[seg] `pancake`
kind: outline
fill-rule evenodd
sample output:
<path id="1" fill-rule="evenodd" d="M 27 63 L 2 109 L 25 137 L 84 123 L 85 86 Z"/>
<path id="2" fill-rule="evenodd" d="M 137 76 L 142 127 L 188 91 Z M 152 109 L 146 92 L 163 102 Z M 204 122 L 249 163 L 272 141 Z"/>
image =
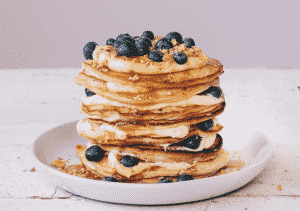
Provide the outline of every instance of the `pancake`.
<path id="1" fill-rule="evenodd" d="M 107 45 L 95 47 L 95 43 L 89 43 L 85 46 L 84 53 L 86 61 L 82 63 L 82 70 L 72 81 L 86 88 L 85 93 L 80 102 L 79 109 L 86 119 L 81 119 L 77 125 L 77 133 L 88 140 L 87 146 L 79 145 L 75 147 L 76 152 L 82 163 L 96 178 L 115 177 L 119 182 L 134 183 L 155 183 L 166 177 L 176 181 L 180 175 L 188 174 L 195 179 L 213 176 L 222 168 L 227 165 L 230 159 L 228 152 L 222 149 L 223 143 L 222 137 L 218 134 L 224 127 L 217 122 L 216 117 L 225 111 L 225 97 L 221 88 L 219 76 L 223 73 L 223 66 L 219 61 L 210 58 L 199 49 L 188 42 L 182 42 L 173 37 L 164 41 L 168 49 L 156 49 L 159 40 L 165 36 L 154 37 L 152 41 L 142 38 L 134 40 L 127 34 L 122 34 L 114 41 L 110 40 Z M 87 160 L 84 152 L 93 145 L 98 145 L 89 150 L 105 150 L 104 155 L 98 163 Z M 154 50 L 160 58 L 152 57 Z M 127 164 L 125 159 L 134 159 L 134 164 L 129 160 Z"/>
<path id="2" fill-rule="evenodd" d="M 223 67 L 218 60 L 211 59 L 208 63 L 202 67 L 196 68 L 174 73 L 160 74 L 153 75 L 149 74 L 141 74 L 132 72 L 128 73 L 114 71 L 105 66 L 100 66 L 96 61 L 92 60 L 88 60 L 82 63 L 82 72 L 87 75 L 96 79 L 107 81 L 118 84 L 124 85 L 132 88 L 139 87 L 151 89 L 156 88 L 173 88 L 184 87 L 199 84 L 206 83 L 212 81 L 223 73 Z"/>
<path id="3" fill-rule="evenodd" d="M 108 144 L 99 144 L 100 147 L 106 151 L 115 151 L 119 155 L 130 155 L 138 158 L 147 162 L 165 162 L 169 163 L 176 162 L 186 162 L 191 164 L 196 161 L 208 161 L 214 159 L 218 153 L 222 149 L 223 141 L 219 134 L 217 135 L 214 142 L 212 146 L 207 149 L 203 149 L 202 151 L 196 152 L 178 150 L 174 151 L 175 150 L 154 149 L 149 145 L 136 145 L 138 144 L 128 146 L 124 145 L 120 146 Z"/>
<path id="4" fill-rule="evenodd" d="M 115 92 L 111 91 L 107 85 L 106 81 L 102 80 L 96 79 L 81 72 L 72 80 L 78 84 L 87 88 L 93 92 L 108 99 L 131 105 L 138 105 L 143 106 L 151 105 L 164 102 L 175 102 L 192 97 L 192 96 L 202 92 L 209 88 L 209 87 L 217 84 L 219 79 L 218 77 L 212 81 L 203 84 L 199 84 L 187 87 L 181 87 L 173 89 L 162 89 L 150 90 L 144 91 L 146 90 L 140 89 L 145 92 L 136 92 L 138 91 L 131 92 L 128 90 L 122 91 L 121 89 L 117 89 Z"/>
<path id="5" fill-rule="evenodd" d="M 162 162 L 161 161 L 155 162 L 148 162 L 144 160 L 140 161 L 136 166 L 130 167 L 126 167 L 119 163 L 117 158 L 113 161 L 107 155 L 98 162 L 94 162 L 88 161 L 85 157 L 85 153 L 86 147 L 82 145 L 76 145 L 76 152 L 81 161 L 86 168 L 98 176 L 112 176 L 118 174 L 128 179 L 132 179 L 134 180 L 144 178 L 149 178 L 166 176 L 170 176 L 175 177 L 182 174 L 199 175 L 214 172 L 223 167 L 229 162 L 229 158 L 228 153 L 221 149 L 214 155 L 213 159 L 200 160 L 194 159 L 193 163 L 189 164 L 182 160 L 176 163 L 175 161 L 169 162 L 166 161 Z"/>
<path id="6" fill-rule="evenodd" d="M 81 103 L 80 108 L 81 113 L 85 115 L 86 118 L 91 119 L 95 122 L 103 120 L 103 121 L 112 122 L 116 123 L 121 121 L 125 124 L 132 122 L 147 122 L 150 124 L 160 121 L 163 124 L 170 119 L 179 121 L 191 117 L 204 117 L 208 114 L 212 113 L 218 116 L 224 109 L 225 105 L 222 101 L 218 104 L 213 105 L 191 106 L 187 106 L 183 107 L 179 106 L 172 106 L 153 110 L 149 111 L 145 111 L 129 109 L 117 108 L 112 107 L 110 108 L 98 110 L 93 108 L 95 110 L 90 110 L 89 107 Z"/>
<path id="7" fill-rule="evenodd" d="M 166 119 L 153 119 L 145 121 L 126 121 L 126 119 L 121 120 L 111 121 L 110 123 L 116 124 L 117 123 L 121 125 L 125 125 L 127 126 L 134 127 L 134 125 L 147 126 L 155 126 L 171 125 L 175 126 L 186 125 L 196 124 L 203 121 L 214 118 L 222 113 L 223 113 L 226 104 L 223 102 L 222 104 L 215 107 L 210 108 L 209 111 L 207 111 L 200 114 L 202 115 L 198 117 L 199 113 L 191 113 L 187 116 L 180 116 L 176 117 L 172 116 L 170 118 Z M 99 119 L 89 118 L 90 121 L 94 123 L 105 123 L 106 121 Z"/>

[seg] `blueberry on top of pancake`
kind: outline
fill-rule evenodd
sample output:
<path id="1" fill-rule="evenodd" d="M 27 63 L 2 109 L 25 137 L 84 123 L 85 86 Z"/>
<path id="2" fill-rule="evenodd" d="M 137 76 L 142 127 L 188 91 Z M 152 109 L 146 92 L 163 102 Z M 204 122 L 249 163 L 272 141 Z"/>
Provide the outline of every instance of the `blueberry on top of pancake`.
<path id="1" fill-rule="evenodd" d="M 184 44 L 185 44 L 187 48 L 192 48 L 190 47 L 195 46 L 195 43 L 193 39 L 191 38 L 185 38 L 184 40 Z"/>
<path id="2" fill-rule="evenodd" d="M 163 56 L 163 54 L 161 52 L 157 51 L 152 51 L 148 54 L 148 58 L 153 61 L 158 62 L 162 62 Z"/>
<path id="3" fill-rule="evenodd" d="M 162 38 L 156 43 L 155 48 L 157 50 L 169 49 L 173 48 L 173 45 L 171 41 L 167 38 L 164 37 Z"/>
<path id="4" fill-rule="evenodd" d="M 115 41 L 115 39 L 111 38 L 110 38 L 106 41 L 106 45 L 111 45 L 112 47 Z"/>
<path id="5" fill-rule="evenodd" d="M 117 53 L 121 56 L 123 56 L 128 57 L 137 55 L 137 49 L 135 45 L 130 43 L 131 42 L 127 42 L 127 43 L 122 44 L 117 47 Z"/>
<path id="6" fill-rule="evenodd" d="M 146 42 L 146 43 L 150 48 L 152 45 L 152 43 L 150 39 L 146 37 L 140 37 L 142 38 L 138 38 L 136 39 L 141 41 Z"/>
<path id="7" fill-rule="evenodd" d="M 177 32 L 171 32 L 167 34 L 166 36 L 171 42 L 174 38 L 179 44 L 182 44 L 183 43 L 183 39 L 181 34 Z"/>
<path id="8" fill-rule="evenodd" d="M 136 40 L 135 43 L 137 50 L 137 54 L 138 56 L 142 56 L 148 54 L 149 54 L 150 50 L 149 48 L 149 44 L 147 43 L 148 42 L 140 39 L 138 40 Z M 148 38 L 144 38 L 147 39 L 151 42 Z"/>
<path id="9" fill-rule="evenodd" d="M 121 34 L 117 36 L 116 40 L 121 39 L 125 38 L 123 37 L 133 38 L 127 33 L 125 34 Z"/>
<path id="10" fill-rule="evenodd" d="M 155 39 L 154 38 L 154 35 L 152 31 L 144 31 L 141 36 L 142 37 L 146 37 L 150 39 L 151 40 Z"/>
<path id="11" fill-rule="evenodd" d="M 181 52 L 175 52 L 173 56 L 174 60 L 176 63 L 181 65 L 187 62 L 187 57 L 185 53 Z"/>
<path id="12" fill-rule="evenodd" d="M 95 51 L 96 46 L 97 46 L 99 45 L 95 42 L 89 42 L 84 46 L 83 50 L 83 54 L 86 60 L 90 60 L 94 58 L 92 56 L 94 49 Z"/>

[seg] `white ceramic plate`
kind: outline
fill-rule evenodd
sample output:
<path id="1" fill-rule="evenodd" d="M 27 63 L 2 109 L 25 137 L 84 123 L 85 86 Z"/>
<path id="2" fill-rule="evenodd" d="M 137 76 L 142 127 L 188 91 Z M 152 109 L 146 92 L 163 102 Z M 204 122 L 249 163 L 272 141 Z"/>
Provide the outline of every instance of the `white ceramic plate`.
<path id="1" fill-rule="evenodd" d="M 221 195 L 229 192 L 241 187 L 253 179 L 264 169 L 271 157 L 273 152 L 272 144 L 264 134 L 255 131 L 250 137 L 247 144 L 236 153 L 247 163 L 240 171 L 234 172 L 228 174 L 190 181 L 159 184 L 140 184 L 118 183 L 92 180 L 78 177 L 63 173 L 50 166 L 51 162 L 59 157 L 65 160 L 71 160 L 67 165 L 80 163 L 75 151 L 75 146 L 78 144 L 86 145 L 88 140 L 78 135 L 76 129 L 76 125 L 78 121 L 73 121 L 54 128 L 41 135 L 34 143 L 32 147 L 32 158 L 38 171 L 46 181 L 65 190 L 74 194 L 92 199 L 109 202 L 131 204 L 143 204 L 148 205 L 181 203 L 205 199 Z"/>

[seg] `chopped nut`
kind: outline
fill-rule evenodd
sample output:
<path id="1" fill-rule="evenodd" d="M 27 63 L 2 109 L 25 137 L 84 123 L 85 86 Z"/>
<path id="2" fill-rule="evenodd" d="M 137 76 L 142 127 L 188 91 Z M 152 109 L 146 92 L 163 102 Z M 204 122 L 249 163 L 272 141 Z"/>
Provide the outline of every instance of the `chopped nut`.
<path id="1" fill-rule="evenodd" d="M 282 185 L 280 183 L 277 188 L 277 191 L 281 191 L 282 189 Z"/>
<path id="2" fill-rule="evenodd" d="M 37 170 L 33 167 L 30 171 L 33 172 Z"/>
<path id="3" fill-rule="evenodd" d="M 220 172 L 220 175 L 222 175 L 226 174 L 225 170 L 223 168 Z"/>
<path id="4" fill-rule="evenodd" d="M 130 80 L 135 81 L 139 79 L 139 76 L 138 75 L 134 75 L 134 77 L 129 77 Z"/>
<path id="5" fill-rule="evenodd" d="M 177 46 L 179 43 L 174 39 L 172 39 L 172 42 L 173 46 Z"/>
<path id="6" fill-rule="evenodd" d="M 172 49 L 174 49 L 174 51 L 178 51 L 179 47 L 180 46 L 176 46 Z"/>
<path id="7" fill-rule="evenodd" d="M 167 49 L 163 49 L 161 52 L 164 54 L 168 54 L 168 50 Z"/>
<path id="8" fill-rule="evenodd" d="M 66 162 L 61 160 L 57 160 L 53 161 L 51 165 L 58 167 L 63 168 L 66 166 Z"/>
<path id="9" fill-rule="evenodd" d="M 185 44 L 181 44 L 178 49 L 179 52 L 182 52 L 186 50 L 186 45 Z"/>

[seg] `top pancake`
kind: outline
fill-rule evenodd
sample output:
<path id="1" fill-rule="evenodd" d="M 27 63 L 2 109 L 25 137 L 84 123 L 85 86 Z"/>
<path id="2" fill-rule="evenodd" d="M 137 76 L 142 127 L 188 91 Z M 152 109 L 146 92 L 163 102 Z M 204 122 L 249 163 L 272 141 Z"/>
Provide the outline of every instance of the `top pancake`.
<path id="1" fill-rule="evenodd" d="M 222 66 L 218 61 L 214 60 L 210 60 L 206 54 L 205 54 L 199 49 L 195 47 L 187 48 L 185 44 L 177 45 L 170 49 L 165 49 L 161 51 L 164 54 L 162 62 L 155 62 L 149 59 L 148 60 L 148 55 L 141 56 L 123 57 L 117 54 L 116 50 L 113 46 L 105 45 L 101 46 L 97 46 L 93 53 L 93 60 L 97 62 L 100 66 L 105 66 L 114 71 L 126 73 L 134 72 L 134 73 L 155 75 L 159 74 L 174 73 L 183 71 L 191 69 L 195 69 L 200 68 L 204 66 L 209 63 L 214 63 L 219 66 Z M 173 56 L 174 52 L 184 52 L 187 56 L 187 62 L 184 64 L 178 64 L 174 61 Z M 154 47 L 155 41 L 159 38 L 155 38 L 152 42 L 152 48 Z"/>

